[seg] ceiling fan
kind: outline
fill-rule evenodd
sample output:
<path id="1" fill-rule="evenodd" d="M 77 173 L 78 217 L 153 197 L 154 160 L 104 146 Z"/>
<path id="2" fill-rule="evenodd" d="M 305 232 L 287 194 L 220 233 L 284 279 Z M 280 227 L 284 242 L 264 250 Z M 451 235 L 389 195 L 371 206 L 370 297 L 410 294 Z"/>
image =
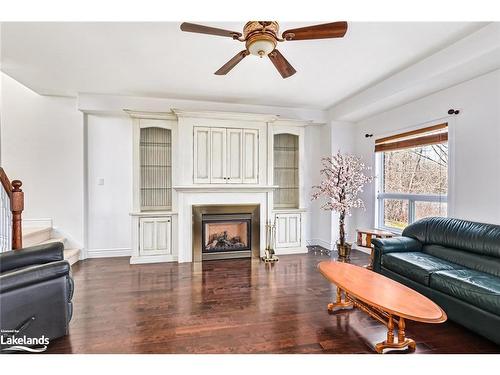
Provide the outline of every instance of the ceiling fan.
<path id="1" fill-rule="evenodd" d="M 279 38 L 279 24 L 275 21 L 248 21 L 243 28 L 243 33 L 201 25 L 183 22 L 180 27 L 182 31 L 228 37 L 241 42 L 245 42 L 245 49 L 238 53 L 218 70 L 214 73 L 217 75 L 225 75 L 232 69 L 243 59 L 250 54 L 261 57 L 268 56 L 283 78 L 288 78 L 297 72 L 279 51 L 276 47 L 278 42 L 315 39 L 336 38 L 340 38 L 344 36 L 348 27 L 347 22 L 343 21 L 286 30 Z"/>

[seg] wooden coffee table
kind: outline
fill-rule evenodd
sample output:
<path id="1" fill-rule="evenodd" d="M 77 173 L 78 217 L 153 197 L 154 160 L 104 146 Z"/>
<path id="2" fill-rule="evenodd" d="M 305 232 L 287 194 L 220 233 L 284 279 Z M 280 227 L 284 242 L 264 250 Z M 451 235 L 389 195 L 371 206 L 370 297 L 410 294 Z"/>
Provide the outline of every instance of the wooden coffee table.
<path id="1" fill-rule="evenodd" d="M 337 285 L 336 302 L 328 304 L 328 311 L 332 312 L 335 310 L 356 307 L 367 313 L 372 317 L 387 326 L 387 336 L 386 340 L 375 345 L 375 350 L 379 353 L 383 353 L 385 349 L 409 349 L 414 351 L 416 347 L 415 341 L 405 337 L 405 319 L 428 323 L 441 323 L 446 321 L 447 317 L 444 311 L 431 300 L 417 292 L 391 279 L 361 267 L 346 263 L 331 261 L 322 261 L 318 266 L 320 273 L 331 282 Z M 397 327 L 397 342 L 395 342 L 394 333 L 395 324 Z"/>

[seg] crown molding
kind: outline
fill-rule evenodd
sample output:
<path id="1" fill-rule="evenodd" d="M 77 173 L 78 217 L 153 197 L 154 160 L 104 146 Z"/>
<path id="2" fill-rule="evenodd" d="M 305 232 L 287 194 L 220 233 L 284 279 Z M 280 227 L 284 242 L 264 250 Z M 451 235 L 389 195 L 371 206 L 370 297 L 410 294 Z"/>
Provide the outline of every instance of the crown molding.
<path id="1" fill-rule="evenodd" d="M 149 119 L 170 120 L 177 120 L 177 116 L 174 113 L 170 112 L 153 112 L 137 111 L 126 109 L 122 110 L 127 113 L 130 117 L 140 119 Z"/>
<path id="2" fill-rule="evenodd" d="M 233 112 L 205 111 L 199 111 L 189 110 L 191 111 L 176 109 L 172 109 L 172 112 L 179 118 L 198 118 L 211 119 L 228 120 L 249 121 L 268 122 L 272 122 L 276 121 L 280 117 L 277 115 L 263 114 L 255 113 Z"/>
<path id="3" fill-rule="evenodd" d="M 293 119 L 283 118 L 279 118 L 273 122 L 273 125 L 282 126 L 301 126 L 303 127 L 308 126 L 312 126 L 312 125 L 316 126 L 320 125 L 324 125 L 324 123 L 317 123 L 312 120 L 305 120 Z"/>

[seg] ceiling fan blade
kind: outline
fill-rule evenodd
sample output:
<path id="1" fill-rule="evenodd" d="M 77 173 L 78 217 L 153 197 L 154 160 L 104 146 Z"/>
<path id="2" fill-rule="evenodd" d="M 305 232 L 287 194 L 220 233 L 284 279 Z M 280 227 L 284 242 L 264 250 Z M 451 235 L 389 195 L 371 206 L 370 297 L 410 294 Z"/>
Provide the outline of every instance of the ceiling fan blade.
<path id="1" fill-rule="evenodd" d="M 348 26 L 347 22 L 343 21 L 318 25 L 317 25 L 294 29 L 286 30 L 282 35 L 283 38 L 290 41 L 297 40 L 321 39 L 328 38 L 339 38 L 344 36 L 347 30 Z"/>
<path id="2" fill-rule="evenodd" d="M 185 22 L 181 24 L 180 28 L 182 31 L 189 32 L 207 34 L 234 38 L 238 38 L 242 36 L 242 34 L 238 32 L 227 30 L 212 27 Z"/>
<path id="3" fill-rule="evenodd" d="M 214 73 L 216 75 L 225 75 L 237 65 L 242 59 L 246 57 L 249 53 L 247 50 L 243 50 L 237 54 L 230 60 Z"/>
<path id="4" fill-rule="evenodd" d="M 277 49 L 274 49 L 268 56 L 272 62 L 283 78 L 287 78 L 291 76 L 296 73 L 296 71 L 293 67 Z"/>

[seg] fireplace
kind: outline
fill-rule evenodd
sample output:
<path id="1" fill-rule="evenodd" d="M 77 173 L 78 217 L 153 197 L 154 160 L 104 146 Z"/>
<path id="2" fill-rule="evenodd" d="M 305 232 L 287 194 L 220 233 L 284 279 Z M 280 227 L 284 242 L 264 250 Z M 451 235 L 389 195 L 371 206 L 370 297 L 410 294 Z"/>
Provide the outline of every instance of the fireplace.
<path id="1" fill-rule="evenodd" d="M 251 214 L 228 214 L 202 214 L 202 253 L 209 253 L 237 251 L 247 251 L 251 250 Z"/>
<path id="2" fill-rule="evenodd" d="M 259 226 L 260 224 L 259 205 L 205 205 L 203 206 L 193 206 L 193 260 L 196 261 L 235 258 L 249 258 L 253 256 L 258 257 L 260 252 L 260 231 Z"/>

